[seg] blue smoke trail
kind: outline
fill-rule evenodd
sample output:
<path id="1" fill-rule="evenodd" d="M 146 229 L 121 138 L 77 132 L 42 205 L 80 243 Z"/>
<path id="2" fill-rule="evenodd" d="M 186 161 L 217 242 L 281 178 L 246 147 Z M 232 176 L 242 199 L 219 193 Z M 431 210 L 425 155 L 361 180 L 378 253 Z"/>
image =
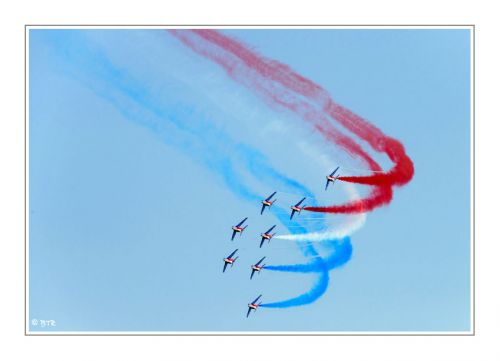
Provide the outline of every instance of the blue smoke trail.
<path id="1" fill-rule="evenodd" d="M 270 303 L 262 303 L 259 307 L 274 308 L 286 308 L 300 306 L 310 304 L 312 303 L 322 296 L 326 291 L 328 287 L 329 281 L 329 272 L 325 267 L 324 269 L 318 270 L 316 272 L 320 271 L 319 276 L 316 283 L 309 291 L 298 296 L 287 300 Z"/>
<path id="2" fill-rule="evenodd" d="M 161 105 L 149 90 L 124 71 L 116 68 L 102 51 L 86 40 L 81 31 L 44 31 L 58 52 L 59 58 L 58 70 L 64 70 L 110 103 L 127 118 L 149 129 L 165 143 L 181 149 L 216 173 L 230 190 L 245 200 L 258 203 L 262 198 L 246 186 L 243 177 L 238 173 L 236 165 L 241 164 L 256 178 L 270 183 L 277 184 L 280 188 L 313 198 L 313 194 L 306 187 L 276 171 L 263 154 L 247 145 L 236 142 L 210 122 L 205 120 L 203 115 L 196 112 L 193 108 L 168 99 L 161 99 Z M 312 303 L 326 291 L 329 281 L 329 271 L 335 263 L 340 264 L 346 263 L 350 256 L 350 240 L 346 237 L 342 243 L 345 249 L 337 247 L 334 240 L 331 244 L 334 251 L 326 260 L 322 259 L 311 243 L 305 242 L 299 244 L 305 256 L 314 257 L 314 261 L 305 265 L 277 266 L 266 266 L 266 269 L 289 272 L 313 272 L 318 274 L 317 282 L 311 290 L 297 297 L 281 302 L 262 304 L 263 307 L 290 307 Z M 274 207 L 271 212 L 293 233 L 308 233 L 307 229 L 294 220 L 290 221 L 284 209 Z M 182 136 L 174 136 L 181 131 Z"/>
<path id="3" fill-rule="evenodd" d="M 329 281 L 329 270 L 342 266 L 350 260 L 352 253 L 352 245 L 348 236 L 340 240 L 335 240 L 327 243 L 333 248 L 333 252 L 326 258 L 317 258 L 310 262 L 305 264 L 283 265 L 274 265 L 265 266 L 265 269 L 277 271 L 288 272 L 308 273 L 312 272 L 320 274 L 316 283 L 311 290 L 297 297 L 282 301 L 270 303 L 264 303 L 260 305 L 261 307 L 274 308 L 282 308 L 293 307 L 301 305 L 305 305 L 313 302 L 320 297 L 327 289 Z"/>
<path id="4" fill-rule="evenodd" d="M 336 240 L 328 242 L 329 245 L 333 246 L 333 251 L 329 256 L 319 259 L 313 259 L 310 263 L 287 265 L 266 265 L 264 268 L 268 270 L 287 272 L 293 272 L 304 273 L 317 272 L 317 269 L 324 266 L 329 270 L 342 266 L 349 261 L 352 255 L 352 245 L 349 237 L 346 237 L 341 240 Z"/>

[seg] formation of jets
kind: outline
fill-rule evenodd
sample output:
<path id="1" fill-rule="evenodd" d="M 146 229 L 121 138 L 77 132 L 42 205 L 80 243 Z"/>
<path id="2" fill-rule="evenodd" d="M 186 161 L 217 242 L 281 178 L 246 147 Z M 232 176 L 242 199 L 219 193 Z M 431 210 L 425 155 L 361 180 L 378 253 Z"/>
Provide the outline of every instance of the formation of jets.
<path id="1" fill-rule="evenodd" d="M 237 233 L 242 234 L 248 225 L 244 225 L 248 218 L 246 217 L 233 227 L 232 225 L 232 233 L 231 240 L 234 241 L 235 236 Z M 277 199 L 273 199 L 277 192 L 276 191 L 261 201 L 262 205 L 260 214 L 262 215 L 266 208 L 267 207 L 271 207 L 275 203 Z M 300 201 L 290 207 L 291 208 L 290 221 L 297 212 L 299 215 L 306 205 L 301 203 L 303 203 L 307 197 L 303 197 Z M 268 230 L 261 234 L 261 241 L 259 247 L 260 249 L 264 243 L 266 239 L 269 243 L 276 233 L 270 233 L 275 229 L 276 225 L 272 225 Z M 238 249 L 236 249 L 229 255 L 223 259 L 224 263 L 223 269 L 223 273 L 225 272 L 228 265 L 233 266 L 239 256 L 234 257 Z M 251 271 L 250 278 L 251 280 L 256 272 L 260 273 L 261 270 L 265 268 L 265 264 L 262 264 L 266 257 L 262 257 L 259 261 L 251 266 Z M 337 179 L 339 179 L 340 175 L 335 175 L 339 168 L 338 166 L 332 173 L 326 176 L 327 182 L 326 181 L 325 191 L 327 190 L 330 183 L 334 184 Z M 247 318 L 252 310 L 256 311 L 258 307 L 262 304 L 262 301 L 258 303 L 257 302 L 263 295 L 259 295 L 255 300 L 248 304 Z"/>

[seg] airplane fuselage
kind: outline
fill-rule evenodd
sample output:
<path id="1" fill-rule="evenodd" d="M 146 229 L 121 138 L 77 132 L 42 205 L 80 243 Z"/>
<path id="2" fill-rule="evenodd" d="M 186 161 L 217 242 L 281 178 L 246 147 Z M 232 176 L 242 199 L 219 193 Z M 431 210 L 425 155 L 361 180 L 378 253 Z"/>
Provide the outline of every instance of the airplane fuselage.
<path id="1" fill-rule="evenodd" d="M 257 304 L 248 304 L 248 307 L 254 310 L 255 310 L 257 309 L 259 305 Z"/>
<path id="2" fill-rule="evenodd" d="M 264 266 L 258 266 L 252 265 L 252 269 L 259 272 L 263 267 Z"/>
<path id="3" fill-rule="evenodd" d="M 261 237 L 265 239 L 269 240 L 271 239 L 273 235 L 272 234 L 268 234 L 264 233 L 260 235 L 262 236 Z"/>
<path id="4" fill-rule="evenodd" d="M 326 176 L 327 180 L 332 181 L 336 181 L 334 180 L 339 179 L 335 176 Z"/>
<path id="5" fill-rule="evenodd" d="M 271 206 L 273 203 L 273 201 L 268 201 L 264 200 L 263 202 L 262 200 L 262 204 L 266 205 L 267 206 Z"/>
<path id="6" fill-rule="evenodd" d="M 233 264 L 235 260 L 236 259 L 230 258 L 225 258 L 224 261 L 225 262 L 229 264 Z"/>
<path id="7" fill-rule="evenodd" d="M 243 231 L 243 227 L 239 227 L 233 226 L 232 229 L 236 232 L 241 232 Z"/>
<path id="8" fill-rule="evenodd" d="M 292 206 L 291 209 L 295 211 L 300 212 L 302 209 L 302 207 Z"/>

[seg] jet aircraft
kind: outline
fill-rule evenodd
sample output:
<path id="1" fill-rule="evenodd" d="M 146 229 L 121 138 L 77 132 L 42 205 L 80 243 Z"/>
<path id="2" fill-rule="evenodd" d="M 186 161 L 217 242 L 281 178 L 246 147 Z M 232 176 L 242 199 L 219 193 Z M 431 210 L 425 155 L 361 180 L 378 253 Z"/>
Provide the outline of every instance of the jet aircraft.
<path id="1" fill-rule="evenodd" d="M 224 263 L 223 269 L 223 273 L 224 273 L 226 269 L 228 264 L 232 265 L 230 266 L 232 267 L 234 263 L 238 258 L 240 256 L 233 258 L 234 254 L 239 250 L 237 249 L 236 249 L 227 257 L 223 259 Z"/>
<path id="2" fill-rule="evenodd" d="M 235 226 L 232 227 L 233 233 L 231 239 L 233 241 L 236 234 L 236 233 L 240 233 L 240 236 L 247 227 L 247 226 L 242 227 L 242 225 L 248 218 L 249 217 L 245 218 L 239 223 Z"/>
<path id="3" fill-rule="evenodd" d="M 272 230 L 277 226 L 275 225 L 268 230 L 264 233 L 261 234 L 262 239 L 261 240 L 260 245 L 259 247 L 261 248 L 265 240 L 267 239 L 268 241 L 268 243 L 271 239 L 276 233 L 271 234 Z"/>
<path id="4" fill-rule="evenodd" d="M 264 268 L 265 264 L 261 265 L 260 265 L 266 257 L 262 257 L 257 263 L 251 266 L 252 271 L 251 274 L 250 279 L 252 279 L 255 272 L 260 272 Z"/>
<path id="5" fill-rule="evenodd" d="M 259 295 L 254 301 L 248 304 L 248 308 L 247 317 L 247 319 L 249 315 L 252 310 L 256 311 L 258 307 L 262 304 L 262 302 L 258 303 L 257 302 L 261 297 L 263 295 Z"/>
<path id="6" fill-rule="evenodd" d="M 338 166 L 331 174 L 326 176 L 327 181 L 326 182 L 325 191 L 326 191 L 328 187 L 330 182 L 332 182 L 332 186 L 336 181 L 340 176 L 341 175 L 335 176 L 335 174 L 339 168 Z"/>
<path id="7" fill-rule="evenodd" d="M 271 200 L 271 199 L 276 193 L 276 191 L 275 191 L 268 197 L 264 200 L 262 201 L 261 216 L 266 207 L 271 207 L 276 200 L 277 199 Z"/>
<path id="8" fill-rule="evenodd" d="M 292 206 L 291 207 L 292 211 L 291 214 L 290 219 L 292 219 L 296 211 L 297 212 L 300 214 L 301 210 L 305 208 L 305 205 L 301 206 L 303 207 L 300 206 L 302 203 L 306 198 L 304 196 L 299 202 Z"/>

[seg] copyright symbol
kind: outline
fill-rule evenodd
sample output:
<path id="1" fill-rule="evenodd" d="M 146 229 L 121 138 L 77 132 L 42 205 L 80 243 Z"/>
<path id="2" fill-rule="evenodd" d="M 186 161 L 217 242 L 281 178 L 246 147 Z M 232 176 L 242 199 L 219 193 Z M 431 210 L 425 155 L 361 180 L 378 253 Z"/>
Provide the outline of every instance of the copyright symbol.
<path id="1" fill-rule="evenodd" d="M 32 318 L 31 323 L 33 326 L 37 326 L 38 324 L 38 320 L 37 319 L 33 319 Z"/>

